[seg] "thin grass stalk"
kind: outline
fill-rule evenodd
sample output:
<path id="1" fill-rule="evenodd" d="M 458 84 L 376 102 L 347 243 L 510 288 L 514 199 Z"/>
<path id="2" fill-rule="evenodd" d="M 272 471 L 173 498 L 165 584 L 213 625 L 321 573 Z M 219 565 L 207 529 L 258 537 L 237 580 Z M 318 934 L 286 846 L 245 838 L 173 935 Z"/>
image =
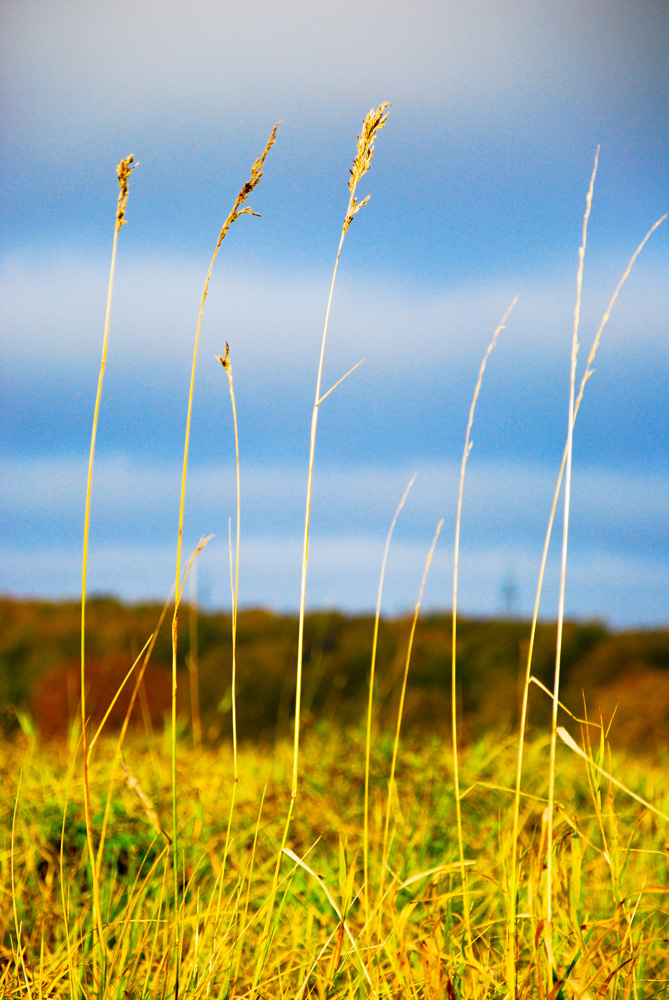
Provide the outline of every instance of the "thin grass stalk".
<path id="1" fill-rule="evenodd" d="M 17 964 L 22 970 L 29 1000 L 33 1000 L 30 986 L 30 979 L 25 965 L 24 950 L 21 943 L 22 935 L 22 926 L 19 922 L 16 898 L 15 873 L 15 838 L 16 820 L 22 780 L 23 769 L 21 767 L 12 817 L 12 822 L 10 848 L 10 875 L 12 904 L 17 946 Z"/>
<path id="2" fill-rule="evenodd" d="M 101 396 L 106 362 L 118 237 L 121 228 L 126 224 L 125 215 L 129 191 L 129 179 L 133 168 L 134 155 L 130 156 L 118 164 L 117 171 L 119 191 L 113 241 L 104 330 L 101 361 L 94 410 L 89 457 L 85 508 L 82 564 L 81 607 L 80 684 L 80 695 L 82 738 L 84 800 L 86 834 L 92 885 L 94 920 L 99 947 L 104 948 L 104 937 L 100 908 L 99 885 L 96 870 L 92 827 L 88 772 L 87 726 L 85 678 L 85 642 L 87 577 L 91 498 L 93 469 Z"/>
<path id="3" fill-rule="evenodd" d="M 536 591 L 527 657 L 520 718 L 512 835 L 512 855 L 510 879 L 510 919 L 507 952 L 507 974 L 510 982 L 516 982 L 515 964 L 518 878 L 517 873 L 517 847 L 520 825 L 519 819 L 525 735 L 527 724 L 529 689 L 532 678 L 531 671 L 541 597 L 550 541 L 567 457 L 567 444 L 563 455 L 553 499 L 545 538 Z M 574 407 L 573 420 L 574 427 L 583 397 L 586 384 L 593 373 L 593 365 L 603 332 L 622 287 L 629 276 L 635 262 L 651 235 L 667 219 L 665 214 L 654 223 L 632 255 L 624 272 L 617 285 L 601 320 L 592 344 Z"/>
<path id="4" fill-rule="evenodd" d="M 388 115 L 385 110 L 390 104 L 382 103 L 376 110 L 372 109 L 366 117 L 358 142 L 357 153 L 350 171 L 349 187 L 350 197 L 335 260 L 329 293 L 322 337 L 311 426 L 302 562 L 298 643 L 293 763 L 291 786 L 291 806 L 290 811 L 292 819 L 292 805 L 297 794 L 301 692 L 302 682 L 305 613 L 311 503 L 316 437 L 319 407 L 325 396 L 321 397 L 321 387 L 326 343 L 333 296 L 340 258 L 346 233 L 357 212 L 369 201 L 368 195 L 359 204 L 355 194 L 359 182 L 371 165 L 376 137 L 387 121 Z"/>
<path id="5" fill-rule="evenodd" d="M 312 486 L 318 416 L 320 403 L 331 393 L 332 389 L 321 395 L 321 389 L 326 342 L 334 291 L 340 258 L 346 234 L 356 214 L 369 200 L 369 195 L 359 202 L 355 193 L 359 182 L 371 165 L 376 137 L 387 121 L 386 109 L 391 105 L 383 102 L 377 109 L 370 110 L 365 119 L 358 140 L 357 152 L 350 170 L 349 186 L 349 200 L 336 255 L 330 287 L 322 336 L 311 425 L 303 542 L 299 616 L 292 774 L 289 805 L 280 848 L 277 858 L 266 922 L 264 938 L 264 952 L 257 966 L 251 993 L 252 998 L 257 994 L 258 978 L 270 946 L 270 929 L 281 863 L 293 816 L 298 784 L 301 703 L 306 595 Z"/>
<path id="6" fill-rule="evenodd" d="M 455 532 L 454 553 L 452 616 L 451 681 L 451 718 L 454 783 L 459 859 L 461 866 L 463 901 L 463 912 L 467 950 L 470 957 L 472 948 L 472 935 L 467 870 L 464 861 L 464 843 L 463 839 L 459 776 L 457 722 L 457 664 L 456 653 L 457 631 L 457 601 L 460 533 L 465 473 L 467 461 L 472 445 L 470 438 L 475 409 L 488 359 L 507 320 L 517 301 L 517 295 L 512 301 L 495 331 L 481 363 L 468 418 L 461 467 Z"/>
<path id="7" fill-rule="evenodd" d="M 392 537 L 397 520 L 416 478 L 416 473 L 411 478 L 400 500 L 390 525 L 384 549 L 379 581 L 375 617 L 371 659 L 367 713 L 365 753 L 364 814 L 363 825 L 363 876 L 365 907 L 365 923 L 369 918 L 368 878 L 369 860 L 369 794 L 370 772 L 371 734 L 373 711 L 373 698 L 379 627 L 383 588 L 387 561 Z"/>
<path id="8" fill-rule="evenodd" d="M 64 865 L 64 848 L 67 813 L 72 777 L 76 756 L 76 752 L 70 759 L 67 778 L 59 847 L 59 864 L 60 892 L 63 918 L 64 934 L 67 956 L 68 977 L 70 988 L 70 994 L 73 999 L 76 995 L 75 988 L 74 966 L 72 955 L 72 947 L 69 922 L 69 908 L 67 904 L 65 892 L 66 884 Z"/>
<path id="9" fill-rule="evenodd" d="M 267 788 L 266 784 L 263 788 L 257 819 L 254 829 L 253 841 L 248 874 L 247 887 L 241 923 L 242 929 L 237 938 L 235 944 L 237 951 L 237 955 L 233 980 L 233 987 L 237 983 L 239 976 L 242 958 L 243 946 L 242 939 L 249 925 L 248 920 L 248 915 L 250 904 L 250 899 L 257 846 L 257 841 Z"/>
<path id="10" fill-rule="evenodd" d="M 202 735 L 199 690 L 199 659 L 198 608 L 198 582 L 197 565 L 195 563 L 191 577 L 189 609 L 189 647 L 188 666 L 190 685 L 191 724 L 194 749 L 201 745 Z"/>
<path id="11" fill-rule="evenodd" d="M 172 592 L 164 604 L 154 631 L 148 643 L 142 664 L 138 672 L 125 716 L 119 735 L 115 751 L 115 758 L 120 757 L 132 713 L 140 691 L 143 678 L 149 662 L 161 628 L 172 600 Z"/>
<path id="12" fill-rule="evenodd" d="M 438 539 L 443 523 L 443 519 L 438 522 L 426 560 L 411 625 L 399 702 L 391 762 L 384 827 L 381 876 L 379 898 L 383 897 L 385 873 L 388 864 L 390 849 L 388 842 L 389 837 L 390 817 L 399 747 L 402 718 L 407 687 L 409 670 L 414 639 L 423 599 L 424 589 Z"/>
<path id="13" fill-rule="evenodd" d="M 99 835 L 96 862 L 96 877 L 100 880 L 104 849 L 111 810 L 112 801 L 117 765 L 121 752 L 119 743 L 112 762 L 107 794 L 105 809 Z M 148 647 L 152 644 L 154 637 L 151 635 L 138 655 L 118 688 L 103 717 L 89 746 L 88 753 L 89 763 L 93 748 L 100 736 L 110 714 L 122 691 Z M 126 712 L 123 734 L 129 718 L 129 712 Z"/>
<path id="14" fill-rule="evenodd" d="M 236 473 L 236 542 L 234 568 L 234 583 L 232 577 L 232 552 L 230 547 L 231 573 L 232 626 L 232 670 L 231 687 L 232 709 L 233 751 L 233 769 L 235 786 L 238 781 L 238 756 L 237 733 L 236 704 L 236 649 L 239 582 L 240 538 L 241 500 L 238 424 L 229 346 L 227 342 L 224 357 L 218 356 L 228 378 L 233 418 L 235 445 Z"/>
<path id="15" fill-rule="evenodd" d="M 202 317 L 213 267 L 224 239 L 231 225 L 243 214 L 259 215 L 249 207 L 242 207 L 261 179 L 265 159 L 276 138 L 278 123 L 273 129 L 262 155 L 252 165 L 250 178 L 241 189 L 230 213 L 222 226 L 206 277 L 198 315 L 193 353 L 187 412 L 178 525 L 175 583 L 175 599 L 172 626 L 172 694 L 171 717 L 172 783 L 172 804 L 173 822 L 172 851 L 174 902 L 175 912 L 175 953 L 177 960 L 174 997 L 179 996 L 179 960 L 180 946 L 179 919 L 177 817 L 176 740 L 177 649 L 178 629 L 178 616 L 180 596 L 182 541 L 190 435 L 195 377 Z"/>
<path id="16" fill-rule="evenodd" d="M 566 580 L 571 484 L 576 371 L 584 263 L 587 238 L 587 228 L 590 215 L 599 154 L 598 147 L 586 200 L 577 277 L 577 289 L 572 339 L 567 444 L 565 473 L 563 531 L 556 649 L 551 728 L 549 776 L 549 797 L 547 822 L 546 901 L 546 921 L 544 935 L 549 966 L 549 976 L 555 972 L 555 964 L 552 935 L 553 825 L 557 722 Z"/>
<path id="17" fill-rule="evenodd" d="M 234 427 L 236 469 L 236 545 L 234 563 L 232 549 L 231 526 L 229 521 L 229 545 L 231 602 L 232 606 L 231 623 L 232 663 L 231 689 L 232 711 L 233 769 L 233 785 L 228 818 L 222 866 L 224 871 L 229 849 L 232 824 L 239 778 L 238 769 L 237 720 L 236 709 L 236 656 L 239 579 L 241 498 L 238 424 L 229 346 L 226 341 L 225 355 L 217 357 L 226 373 L 228 379 Z M 219 884 L 217 919 L 219 915 L 223 878 L 221 873 Z"/>

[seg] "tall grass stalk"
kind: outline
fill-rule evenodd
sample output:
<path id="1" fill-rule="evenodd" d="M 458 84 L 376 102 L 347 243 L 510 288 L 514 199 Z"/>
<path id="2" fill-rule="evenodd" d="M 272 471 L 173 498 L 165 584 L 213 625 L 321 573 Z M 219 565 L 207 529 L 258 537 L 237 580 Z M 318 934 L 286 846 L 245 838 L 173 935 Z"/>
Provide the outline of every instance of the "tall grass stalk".
<path id="1" fill-rule="evenodd" d="M 576 374 L 583 274 L 588 225 L 598 164 L 599 146 L 596 155 L 586 201 L 577 276 L 577 288 L 572 339 L 570 372 L 568 422 L 564 485 L 563 530 L 558 615 L 550 742 L 549 787 L 547 818 L 545 927 L 544 936 L 549 967 L 549 977 L 556 974 L 552 929 L 553 859 L 553 840 L 557 722 L 566 583 L 571 484 Z"/>
<path id="2" fill-rule="evenodd" d="M 12 818 L 11 838 L 10 847 L 10 874 L 12 903 L 16 941 L 16 952 L 20 959 L 20 963 L 24 978 L 28 999 L 32 1000 L 32 993 L 30 987 L 30 978 L 25 964 L 24 949 L 22 945 L 22 927 L 19 921 L 18 915 L 15 879 L 15 842 L 16 820 L 20 796 L 23 772 L 20 770 Z"/>
<path id="3" fill-rule="evenodd" d="M 438 523 L 427 555 L 411 625 L 397 714 L 397 718 L 392 752 L 384 826 L 380 888 L 378 895 L 379 900 L 383 899 L 385 872 L 387 870 L 390 852 L 389 839 L 390 817 L 393 797 L 395 790 L 395 778 L 399 749 L 400 735 L 409 671 L 414 639 L 421 608 L 427 576 L 431 565 L 435 549 L 443 523 L 443 518 Z"/>
<path id="4" fill-rule="evenodd" d="M 304 628 L 312 487 L 319 407 L 323 401 L 359 364 L 355 366 L 341 379 L 325 393 L 321 394 L 325 351 L 330 315 L 339 263 L 346 234 L 355 216 L 369 201 L 369 194 L 358 203 L 356 192 L 358 184 L 371 166 L 377 136 L 386 123 L 388 116 L 385 110 L 391 106 L 385 101 L 376 109 L 371 109 L 364 120 L 348 182 L 349 199 L 333 269 L 322 336 L 311 425 L 303 543 L 299 617 L 292 774 L 289 805 L 281 845 L 276 864 L 270 903 L 268 908 L 265 932 L 265 950 L 259 959 L 252 991 L 254 997 L 258 980 L 270 943 L 270 929 L 281 862 L 293 816 L 298 784 L 301 700 L 304 644 Z"/>
<path id="5" fill-rule="evenodd" d="M 510 982 L 515 980 L 517 937 L 518 851 L 517 845 L 520 827 L 520 805 L 525 737 L 527 725 L 529 692 L 532 679 L 532 664 L 541 597 L 550 542 L 567 456 L 567 445 L 565 445 L 548 522 L 538 577 L 527 656 L 522 698 L 514 796 L 509 892 L 510 900 L 510 912 L 507 942 L 507 974 Z M 629 276 L 636 260 L 651 236 L 668 217 L 664 214 L 651 227 L 632 255 L 613 293 L 594 337 L 573 410 L 573 427 L 576 421 L 584 393 L 585 387 L 594 370 L 593 366 L 603 333 L 621 289 Z"/>
<path id="6" fill-rule="evenodd" d="M 193 745 L 196 747 L 200 745 L 202 740 L 202 734 L 199 689 L 199 641 L 198 618 L 199 613 L 198 604 L 198 582 L 197 563 L 194 563 L 191 575 L 189 609 L 189 650 L 187 663 L 190 683 L 190 692 L 191 722 Z"/>
<path id="7" fill-rule="evenodd" d="M 194 386 L 202 317 L 213 267 L 224 239 L 231 225 L 243 214 L 259 215 L 249 207 L 243 207 L 248 197 L 258 184 L 262 176 L 265 159 L 275 141 L 278 123 L 273 130 L 262 154 L 252 165 L 250 178 L 242 187 L 230 212 L 221 229 L 206 277 L 196 327 L 188 401 L 183 461 L 178 528 L 175 582 L 175 599 L 172 623 L 172 685 L 171 718 L 172 782 L 172 812 L 173 816 L 172 847 L 173 882 L 175 917 L 175 954 L 176 958 L 175 997 L 179 996 L 179 964 L 180 944 L 178 876 L 176 738 L 177 651 L 179 602 L 181 593 L 181 558 L 186 485 Z"/>
<path id="8" fill-rule="evenodd" d="M 364 806 L 363 829 L 363 876 L 366 922 L 369 916 L 369 889 L 368 885 L 369 869 L 369 794 L 370 772 L 371 738 L 373 711 L 373 701 L 378 638 L 382 598 L 386 567 L 393 532 L 400 513 L 405 504 L 416 477 L 415 473 L 410 480 L 401 498 L 391 522 L 387 536 L 382 559 L 375 616 L 370 671 L 366 729 L 365 752 Z"/>
<path id="9" fill-rule="evenodd" d="M 233 572 L 232 548 L 230 544 L 230 562 L 232 613 L 232 668 L 231 687 L 232 709 L 233 758 L 234 780 L 236 786 L 238 779 L 237 732 L 236 705 L 236 647 L 239 580 L 240 540 L 241 496 L 238 424 L 229 346 L 226 341 L 225 355 L 217 358 L 221 363 L 228 379 L 233 419 L 235 446 L 236 474 L 236 540 L 234 564 L 234 578 Z"/>
<path id="10" fill-rule="evenodd" d="M 304 626 L 312 486 L 318 416 L 320 404 L 332 390 L 321 396 L 321 389 L 327 334 L 339 262 L 346 234 L 356 214 L 369 200 L 369 194 L 359 203 L 356 197 L 357 185 L 371 165 L 376 137 L 387 121 L 388 115 L 385 111 L 390 105 L 383 102 L 377 109 L 370 110 L 363 123 L 363 127 L 358 139 L 357 152 L 350 170 L 349 187 L 350 196 L 333 270 L 325 317 L 317 375 L 315 397 L 312 413 L 302 560 L 298 641 L 293 763 L 291 785 L 291 804 L 289 810 L 289 823 L 292 816 L 292 808 L 297 793 L 299 756 L 300 712 L 304 640 Z"/>
<path id="11" fill-rule="evenodd" d="M 80 689 L 84 801 L 87 843 L 92 887 L 94 919 L 99 946 L 104 952 L 104 936 L 100 906 L 99 885 L 96 870 L 91 814 L 88 773 L 89 753 L 87 742 L 87 729 L 85 675 L 85 639 L 88 553 L 93 468 L 101 397 L 106 362 L 118 238 L 120 230 L 126 223 L 125 216 L 129 191 L 129 179 L 133 168 L 134 155 L 130 156 L 118 164 L 117 171 L 119 189 L 113 241 L 105 320 L 101 361 L 94 410 L 89 458 L 85 507 L 82 567 L 81 604 Z"/>
<path id="12" fill-rule="evenodd" d="M 70 755 L 70 761 L 65 788 L 65 797 L 63 807 L 63 814 L 60 837 L 58 862 L 59 866 L 60 890 L 64 929 L 64 936 L 67 955 L 67 971 L 71 997 L 76 997 L 73 955 L 73 946 L 71 938 L 69 922 L 70 918 L 68 902 L 69 898 L 69 891 L 66 899 L 66 884 L 64 860 L 65 846 L 65 831 L 67 815 L 67 811 L 76 753 Z"/>
<path id="13" fill-rule="evenodd" d="M 465 864 L 459 777 L 457 715 L 457 605 L 460 533 L 465 473 L 467 461 L 473 443 L 470 439 L 475 409 L 488 359 L 509 316 L 517 301 L 515 296 L 493 335 L 482 361 L 470 408 L 466 432 L 460 475 L 455 533 L 453 583 L 452 617 L 451 676 L 451 722 L 455 804 L 459 859 L 461 866 L 463 901 L 463 916 L 467 954 L 472 957 L 472 936 L 467 869 Z"/>
<path id="14" fill-rule="evenodd" d="M 232 548 L 231 527 L 229 522 L 229 547 L 231 598 L 232 611 L 231 620 L 232 664 L 231 687 L 232 716 L 233 766 L 233 786 L 230 804 L 222 868 L 224 870 L 230 844 L 231 829 L 239 777 L 238 764 L 236 697 L 236 656 L 239 577 L 241 497 L 238 426 L 232 369 L 230 358 L 229 345 L 226 341 L 225 355 L 217 358 L 221 363 L 228 379 L 233 419 L 235 446 L 236 472 L 236 541 L 234 563 Z M 219 885 L 219 903 L 223 879 L 221 874 Z"/>

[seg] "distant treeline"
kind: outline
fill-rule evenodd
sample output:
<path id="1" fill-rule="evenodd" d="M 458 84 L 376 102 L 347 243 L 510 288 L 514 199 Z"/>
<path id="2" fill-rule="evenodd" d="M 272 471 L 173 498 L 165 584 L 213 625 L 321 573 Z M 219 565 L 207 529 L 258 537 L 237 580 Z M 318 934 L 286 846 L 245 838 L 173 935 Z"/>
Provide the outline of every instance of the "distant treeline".
<path id="1" fill-rule="evenodd" d="M 566 623 L 563 640 L 561 700 L 575 715 L 609 723 L 613 716 L 612 738 L 619 746 L 666 747 L 669 734 L 669 630 L 613 633 L 601 623 Z M 80 605 L 0 599 L 0 720 L 5 733 L 22 724 L 36 726 L 44 738 L 63 737 L 79 712 L 80 654 Z M 156 605 L 127 606 L 114 599 L 92 599 L 87 606 L 87 707 L 93 723 L 99 721 L 152 632 L 156 638 L 139 687 L 136 683 L 146 659 L 141 656 L 107 723 L 118 728 L 133 701 L 132 726 L 160 730 L 171 708 L 171 610 L 158 630 L 161 608 Z M 461 618 L 457 628 L 457 697 L 464 738 L 476 736 L 486 729 L 509 730 L 517 723 L 531 627 L 527 621 Z M 306 619 L 302 716 L 304 726 L 358 725 L 366 710 L 374 622 L 371 616 L 351 617 L 335 612 L 310 613 Z M 239 612 L 237 638 L 237 720 L 240 739 L 268 740 L 289 734 L 292 723 L 297 645 L 297 617 L 258 610 Z M 231 618 L 227 614 L 197 612 L 185 605 L 180 609 L 178 711 L 183 727 L 195 726 L 207 741 L 231 736 Z M 450 709 L 452 623 L 450 614 L 426 614 L 418 624 L 411 659 L 403 722 L 404 732 L 421 729 L 450 731 Z M 408 617 L 381 620 L 378 645 L 375 715 L 379 725 L 394 727 L 411 623 Z M 553 683 L 556 625 L 542 623 L 537 631 L 532 674 L 549 689 Z M 550 716 L 550 700 L 538 685 L 531 686 L 530 728 L 545 727 Z"/>

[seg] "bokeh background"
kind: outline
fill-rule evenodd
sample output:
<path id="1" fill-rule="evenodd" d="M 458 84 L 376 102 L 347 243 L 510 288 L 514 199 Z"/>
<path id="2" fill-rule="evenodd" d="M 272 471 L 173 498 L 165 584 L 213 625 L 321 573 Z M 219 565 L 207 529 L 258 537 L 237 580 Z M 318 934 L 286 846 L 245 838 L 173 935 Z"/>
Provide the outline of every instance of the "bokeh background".
<path id="1" fill-rule="evenodd" d="M 137 159 L 119 253 L 93 491 L 89 589 L 130 599 L 166 597 L 172 584 L 190 361 L 201 290 L 221 223 L 276 121 L 284 122 L 251 205 L 263 218 L 244 217 L 231 229 L 215 268 L 205 309 L 196 387 L 185 540 L 191 550 L 202 534 L 216 534 L 198 564 L 197 595 L 204 606 L 229 604 L 228 519 L 235 510 L 234 444 L 227 381 L 215 356 L 230 342 L 239 414 L 242 467 L 241 604 L 293 610 L 297 604 L 311 404 L 330 276 L 348 195 L 346 184 L 361 122 L 369 108 L 390 100 L 393 109 L 360 192 L 372 198 L 347 233 L 326 356 L 326 386 L 363 357 L 366 363 L 322 405 L 316 462 L 308 604 L 357 611 L 373 607 L 385 534 L 407 480 L 419 473 L 391 549 L 383 609 L 395 613 L 413 605 L 436 521 L 446 518 L 424 599 L 428 607 L 449 607 L 458 476 L 468 410 L 482 354 L 514 294 L 519 300 L 488 366 L 476 416 L 465 491 L 459 606 L 469 614 L 527 614 L 532 607 L 544 533 L 566 434 L 570 345 L 583 211 L 596 148 L 601 147 L 585 267 L 579 376 L 602 312 L 636 245 L 669 206 L 669 8 L 664 0 L 338 2 L 324 7 L 308 2 L 128 0 L 5 1 L 2 5 L 2 413 L 2 592 L 63 598 L 79 593 L 87 454 L 99 363 L 117 192 L 115 165 L 132 151 Z M 669 224 L 652 236 L 614 308 L 576 426 L 567 613 L 623 626 L 666 623 L 669 592 L 669 423 L 666 388 L 669 354 Z M 542 617 L 556 615 L 560 532 L 551 551 Z"/>

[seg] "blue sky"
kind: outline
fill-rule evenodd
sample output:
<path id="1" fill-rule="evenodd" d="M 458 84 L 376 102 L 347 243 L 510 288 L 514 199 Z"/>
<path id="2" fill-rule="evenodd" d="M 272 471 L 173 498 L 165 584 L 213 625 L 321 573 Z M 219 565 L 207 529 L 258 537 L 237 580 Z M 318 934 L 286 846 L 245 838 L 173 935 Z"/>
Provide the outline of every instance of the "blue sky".
<path id="1" fill-rule="evenodd" d="M 263 218 L 242 218 L 231 230 L 217 261 L 205 310 L 196 389 L 185 537 L 191 549 L 202 534 L 215 533 L 198 566 L 199 598 L 216 607 L 228 602 L 227 523 L 234 510 L 234 448 L 227 383 L 215 356 L 230 342 L 239 414 L 242 467 L 241 602 L 285 609 L 297 607 L 310 412 L 330 275 L 348 196 L 346 184 L 361 122 L 369 108 L 390 100 L 393 109 L 360 192 L 372 196 L 346 236 L 327 349 L 325 383 L 330 384 L 364 356 L 364 365 L 322 405 L 316 461 L 308 602 L 356 610 L 373 607 L 386 529 L 409 476 L 419 474 L 398 526 L 388 568 L 385 609 L 395 613 L 413 605 L 436 521 L 446 519 L 425 595 L 426 607 L 449 607 L 458 473 L 471 394 L 488 340 L 514 295 L 519 300 L 488 366 L 475 419 L 464 499 L 458 604 L 464 613 L 495 614 L 503 610 L 503 585 L 515 583 L 514 612 L 529 613 L 567 424 L 569 356 L 583 210 L 596 147 L 601 148 L 585 265 L 579 374 L 601 315 L 635 247 L 669 205 L 669 9 L 664 1 L 338 3 L 327 10 L 305 2 L 37 2 L 2 4 L 3 210 L 0 274 L 2 309 L 2 591 L 60 597 L 78 594 L 88 442 L 99 365 L 120 159 L 133 152 L 137 160 L 119 252 L 93 491 L 89 587 L 131 599 L 167 596 L 172 583 L 190 359 L 201 290 L 218 231 L 276 120 L 284 121 L 251 204 Z M 576 426 L 567 612 L 622 626 L 666 623 L 669 592 L 668 344 L 669 226 L 665 222 L 645 247 L 612 313 Z M 560 533 L 551 550 L 542 616 L 555 616 Z"/>

